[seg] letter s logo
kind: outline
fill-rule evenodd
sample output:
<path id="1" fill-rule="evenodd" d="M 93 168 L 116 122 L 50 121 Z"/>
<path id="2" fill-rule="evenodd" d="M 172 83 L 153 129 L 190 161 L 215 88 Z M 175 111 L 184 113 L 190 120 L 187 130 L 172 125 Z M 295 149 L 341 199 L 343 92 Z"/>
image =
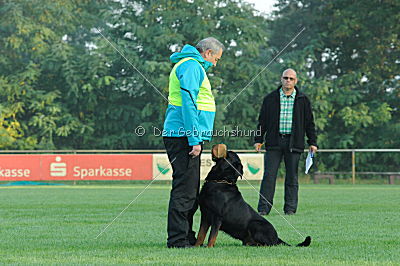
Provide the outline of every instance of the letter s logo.
<path id="1" fill-rule="evenodd" d="M 50 176 L 53 177 L 65 177 L 67 174 L 66 163 L 62 163 L 61 161 L 61 157 L 59 156 L 56 157 L 56 162 L 51 163 L 50 166 Z"/>

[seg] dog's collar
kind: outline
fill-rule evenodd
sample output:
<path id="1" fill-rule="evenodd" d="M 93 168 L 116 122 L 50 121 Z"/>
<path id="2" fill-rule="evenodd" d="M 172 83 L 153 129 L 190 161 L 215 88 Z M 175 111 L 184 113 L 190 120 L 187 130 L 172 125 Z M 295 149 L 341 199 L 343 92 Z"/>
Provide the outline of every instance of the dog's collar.
<path id="1" fill-rule="evenodd" d="M 236 185 L 236 184 L 235 182 L 231 182 L 224 180 L 208 180 L 204 181 L 207 183 L 208 182 L 219 183 L 232 185 Z"/>

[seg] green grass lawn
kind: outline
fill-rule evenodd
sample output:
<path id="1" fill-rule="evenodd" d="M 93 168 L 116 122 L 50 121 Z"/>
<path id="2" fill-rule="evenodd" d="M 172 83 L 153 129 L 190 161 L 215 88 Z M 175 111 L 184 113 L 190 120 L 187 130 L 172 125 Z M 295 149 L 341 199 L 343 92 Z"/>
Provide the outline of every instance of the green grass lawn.
<path id="1" fill-rule="evenodd" d="M 284 216 L 292 225 L 304 235 L 310 235 L 314 240 L 309 248 L 283 247 L 243 247 L 240 241 L 235 240 L 221 232 L 214 249 L 200 248 L 183 250 L 166 248 L 166 219 L 170 185 L 154 184 L 146 191 L 97 239 L 94 239 L 106 225 L 114 219 L 144 188 L 145 184 L 62 186 L 36 187 L 0 187 L 0 263 L 25 264 L 149 264 L 242 264 L 329 265 L 348 265 L 369 264 L 400 265 L 400 186 L 376 185 L 301 185 L 299 210 L 295 216 Z M 267 217 L 277 230 L 280 237 L 288 243 L 295 244 L 303 241 L 302 237 L 275 212 Z M 258 195 L 246 182 L 239 185 L 245 198 L 252 206 L 256 206 Z M 279 185 L 276 192 L 275 207 L 282 213 L 283 186 Z M 199 211 L 196 215 L 195 227 L 197 232 L 200 216 Z"/>

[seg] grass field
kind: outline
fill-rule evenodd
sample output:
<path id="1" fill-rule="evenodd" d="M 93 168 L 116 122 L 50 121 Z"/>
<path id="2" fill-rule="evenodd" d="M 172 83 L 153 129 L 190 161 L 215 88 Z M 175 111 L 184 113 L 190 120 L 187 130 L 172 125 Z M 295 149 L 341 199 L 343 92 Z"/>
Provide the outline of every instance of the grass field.
<path id="1" fill-rule="evenodd" d="M 183 250 L 166 248 L 166 217 L 170 185 L 154 184 L 146 191 L 97 239 L 94 239 L 106 225 L 116 216 L 145 188 L 146 184 L 122 185 L 110 185 L 60 186 L 42 187 L 0 187 L 0 264 L 30 264 L 34 263 L 47 264 L 199 264 L 207 265 L 218 264 L 235 265 L 239 264 L 332 265 L 400 265 L 400 186 L 376 185 L 300 185 L 300 206 L 297 215 L 284 217 L 304 235 L 309 235 L 314 238 L 309 248 L 283 247 L 243 247 L 240 242 L 222 233 L 218 237 L 216 247 L 212 249 L 200 248 Z M 304 241 L 276 212 L 267 217 L 275 227 L 282 239 L 292 244 Z M 239 186 L 245 198 L 252 206 L 256 206 L 257 194 L 249 185 L 242 182 Z M 277 188 L 275 207 L 282 212 L 283 188 L 280 184 Z M 196 231 L 199 223 L 199 211 L 196 215 L 195 227 Z"/>

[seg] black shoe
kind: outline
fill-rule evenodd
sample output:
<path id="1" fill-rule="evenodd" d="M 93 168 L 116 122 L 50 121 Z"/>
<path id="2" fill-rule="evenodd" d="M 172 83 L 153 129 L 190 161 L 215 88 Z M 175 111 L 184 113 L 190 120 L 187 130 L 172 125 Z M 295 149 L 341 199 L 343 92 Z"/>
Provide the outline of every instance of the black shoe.
<path id="1" fill-rule="evenodd" d="M 265 211 L 261 211 L 260 210 L 259 215 L 264 216 L 268 215 L 270 213 Z"/>
<path id="2" fill-rule="evenodd" d="M 195 232 L 191 231 L 190 233 L 189 231 L 187 238 L 190 245 L 195 245 L 196 241 L 197 240 L 195 236 Z"/>
<path id="3" fill-rule="evenodd" d="M 288 211 L 284 213 L 286 214 L 284 215 L 293 215 L 296 213 L 292 211 Z"/>

